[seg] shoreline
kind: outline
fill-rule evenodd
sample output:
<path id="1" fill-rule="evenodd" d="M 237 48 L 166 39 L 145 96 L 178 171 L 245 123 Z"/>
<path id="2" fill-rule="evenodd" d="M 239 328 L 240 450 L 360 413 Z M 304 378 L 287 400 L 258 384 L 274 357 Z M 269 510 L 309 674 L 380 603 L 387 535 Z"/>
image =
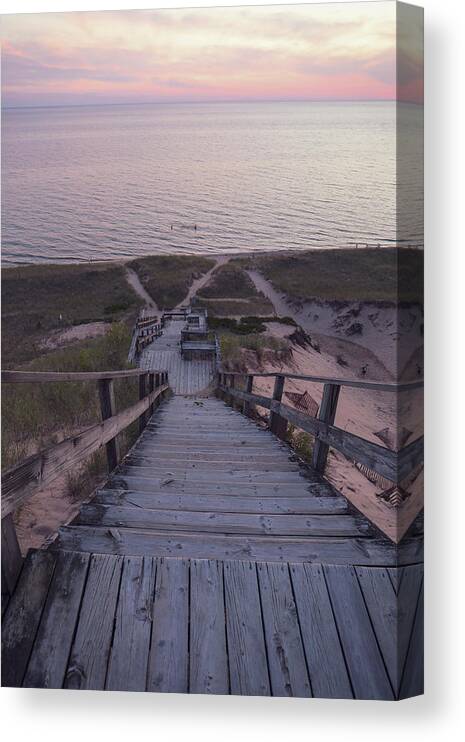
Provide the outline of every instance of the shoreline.
<path id="1" fill-rule="evenodd" d="M 155 252 L 123 257 L 116 257 L 93 260 L 64 260 L 54 261 L 42 260 L 31 262 L 6 263 L 2 258 L 0 264 L 1 270 L 16 268 L 36 266 L 99 265 L 119 264 L 124 265 L 135 260 L 139 260 L 152 257 L 175 256 L 192 256 L 210 258 L 248 258 L 256 256 L 269 257 L 287 255 L 301 255 L 306 253 L 343 252 L 354 250 L 360 252 L 368 250 L 373 251 L 408 250 L 418 252 L 424 252 L 424 248 L 410 245 L 383 245 L 378 247 L 377 243 L 369 244 L 361 242 L 358 244 L 366 246 L 356 248 L 352 246 L 343 247 L 293 248 L 285 248 L 273 250 L 251 249 L 246 250 L 212 251 L 199 252 L 188 248 L 182 250 Z"/>

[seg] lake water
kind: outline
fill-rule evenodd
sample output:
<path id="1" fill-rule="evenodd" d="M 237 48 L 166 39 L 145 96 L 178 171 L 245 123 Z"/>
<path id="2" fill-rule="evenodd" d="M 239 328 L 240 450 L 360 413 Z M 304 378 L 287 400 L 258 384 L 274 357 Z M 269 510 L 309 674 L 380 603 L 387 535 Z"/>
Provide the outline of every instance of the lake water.
<path id="1" fill-rule="evenodd" d="M 2 114 L 2 239 L 4 263 L 79 261 L 121 258 L 158 253 L 187 252 L 204 253 L 232 251 L 348 247 L 353 243 L 396 244 L 396 124 L 394 103 L 230 103 L 226 104 L 171 104 L 8 109 Z M 421 209 L 419 202 L 409 216 L 405 241 L 422 242 Z M 415 184 L 421 176 L 417 155 L 412 151 L 409 176 Z M 407 109 L 406 120 L 414 133 L 421 112 L 413 106 Z"/>

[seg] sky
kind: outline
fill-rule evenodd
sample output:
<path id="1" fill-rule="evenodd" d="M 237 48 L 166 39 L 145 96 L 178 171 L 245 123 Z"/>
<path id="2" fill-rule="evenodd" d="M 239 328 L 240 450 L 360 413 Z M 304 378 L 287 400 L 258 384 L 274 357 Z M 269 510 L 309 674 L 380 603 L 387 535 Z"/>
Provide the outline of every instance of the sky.
<path id="1" fill-rule="evenodd" d="M 112 103 L 290 100 L 392 100 L 397 97 L 417 103 L 422 101 L 422 31 L 416 19 L 411 13 L 403 24 L 403 34 L 396 34 L 396 4 L 392 2 L 348 3 L 174 10 L 53 13 L 4 15 L 1 20 L 2 56 L 2 101 L 4 106 L 35 106 Z"/>

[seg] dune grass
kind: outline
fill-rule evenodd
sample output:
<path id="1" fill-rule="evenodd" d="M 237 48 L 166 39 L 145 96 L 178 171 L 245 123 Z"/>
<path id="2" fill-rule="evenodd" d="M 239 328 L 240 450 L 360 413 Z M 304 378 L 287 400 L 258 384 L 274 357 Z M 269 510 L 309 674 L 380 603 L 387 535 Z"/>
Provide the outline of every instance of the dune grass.
<path id="1" fill-rule="evenodd" d="M 273 311 L 273 305 L 264 295 L 257 290 L 253 282 L 240 264 L 234 260 L 216 269 L 211 281 L 198 292 L 197 296 L 198 302 L 204 302 L 211 314 L 215 316 L 224 315 L 234 316 L 249 315 L 270 315 Z"/>
<path id="2" fill-rule="evenodd" d="M 128 264 L 135 271 L 146 290 L 160 309 L 172 309 L 180 303 L 186 296 L 194 280 L 208 272 L 215 264 L 214 260 L 200 256 L 188 255 L 160 255 L 135 259 Z"/>
<path id="3" fill-rule="evenodd" d="M 27 384 L 4 384 L 2 392 L 2 468 L 8 468 L 32 453 L 56 442 L 60 438 L 87 427 L 100 420 L 100 412 L 97 386 L 95 382 L 67 382 L 61 383 Z M 79 345 L 55 351 L 37 359 L 22 368 L 38 371 L 97 371 L 128 368 L 127 355 L 131 334 L 125 323 L 114 323 L 106 335 Z M 122 379 L 114 383 L 117 408 L 122 409 L 136 402 L 138 398 L 137 380 Z"/>
<path id="4" fill-rule="evenodd" d="M 32 265 L 2 270 L 2 368 L 11 368 L 31 360 L 44 353 L 39 344 L 50 332 L 83 323 L 98 321 L 112 322 L 135 316 L 141 304 L 140 300 L 127 283 L 123 267 L 115 264 L 96 263 L 81 265 Z"/>
<path id="5" fill-rule="evenodd" d="M 221 357 L 223 365 L 227 368 L 234 369 L 241 367 L 242 363 L 244 350 L 252 351 L 256 358 L 256 366 L 260 365 L 264 359 L 266 351 L 271 351 L 275 356 L 276 360 L 280 360 L 289 352 L 290 344 L 288 340 L 280 338 L 267 334 L 253 334 L 243 335 L 235 334 L 225 331 L 219 333 Z"/>
<path id="6" fill-rule="evenodd" d="M 419 250 L 386 248 L 378 249 L 361 249 L 313 250 L 303 252 L 274 255 L 261 255 L 239 258 L 238 262 L 245 267 L 257 269 L 279 290 L 294 298 L 303 300 L 356 301 L 423 303 L 423 252 Z"/>

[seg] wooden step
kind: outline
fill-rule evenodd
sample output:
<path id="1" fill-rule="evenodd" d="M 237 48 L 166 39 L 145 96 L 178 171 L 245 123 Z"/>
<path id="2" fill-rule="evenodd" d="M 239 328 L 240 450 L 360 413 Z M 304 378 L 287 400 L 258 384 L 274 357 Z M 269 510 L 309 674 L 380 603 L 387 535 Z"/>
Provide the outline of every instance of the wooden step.
<path id="1" fill-rule="evenodd" d="M 272 514 L 276 513 L 301 514 L 343 514 L 348 512 L 348 505 L 345 499 L 339 496 L 311 496 L 307 493 L 307 497 L 276 497 L 270 498 L 251 496 L 246 497 L 236 496 L 223 496 L 215 494 L 196 495 L 188 493 L 170 494 L 170 490 L 165 487 L 165 492 L 154 493 L 105 489 L 98 491 L 92 502 L 110 505 L 120 505 L 126 507 L 134 507 L 152 509 L 160 509 L 184 510 L 208 512 L 239 512 Z"/>
<path id="2" fill-rule="evenodd" d="M 226 453 L 231 452 L 231 454 L 249 452 L 254 455 L 266 452 L 267 455 L 284 453 L 289 456 L 292 452 L 289 446 L 275 442 L 268 442 L 265 447 L 260 443 L 253 445 L 244 441 L 240 438 L 227 444 L 213 441 L 208 442 L 191 439 L 185 439 L 181 442 L 175 442 L 161 437 L 142 440 L 137 444 L 137 450 L 146 453 L 161 451 L 181 451 L 188 450 L 198 452 L 206 451 L 207 452 Z"/>
<path id="3" fill-rule="evenodd" d="M 304 479 L 303 475 L 297 471 L 263 471 L 231 469 L 230 470 L 222 469 L 211 473 L 207 470 L 202 471 L 194 468 L 189 470 L 166 466 L 153 467 L 121 465 L 114 475 L 120 477 L 133 476 L 151 478 L 162 481 L 168 477 L 184 481 L 188 480 L 194 482 L 237 483 L 238 487 L 243 483 L 253 483 L 257 481 L 263 484 L 269 484 L 300 485 L 300 479 Z"/>
<path id="4" fill-rule="evenodd" d="M 163 532 L 135 529 L 81 526 L 66 526 L 60 529 L 58 538 L 51 547 L 87 552 L 149 556 L 169 556 L 208 559 L 243 559 L 257 561 L 315 562 L 329 564 L 345 564 L 393 567 L 398 565 L 420 563 L 424 557 L 421 540 L 405 539 L 400 549 L 386 539 L 364 538 L 292 537 L 221 535 L 211 534 Z"/>
<path id="5" fill-rule="evenodd" d="M 200 451 L 192 450 L 189 448 L 179 450 L 175 452 L 169 451 L 160 451 L 155 448 L 154 452 L 150 453 L 144 453 L 137 447 L 125 457 L 124 462 L 129 463 L 138 459 L 145 461 L 159 462 L 164 461 L 203 462 L 215 462 L 228 464 L 233 461 L 234 464 L 256 462 L 258 469 L 261 465 L 265 466 L 270 463 L 285 462 L 293 462 L 293 458 L 290 453 L 286 456 L 284 451 L 282 455 L 274 453 L 259 453 L 251 454 L 246 450 L 232 453 L 228 451 L 213 452 L 208 450 Z"/>
<path id="6" fill-rule="evenodd" d="M 282 536 L 364 536 L 372 530 L 363 520 L 357 521 L 352 515 L 288 515 L 280 514 L 268 515 L 252 513 L 208 512 L 147 509 L 90 503 L 83 506 L 73 524 L 157 530 L 168 530 L 228 534 L 256 534 Z"/>
<path id="7" fill-rule="evenodd" d="M 148 491 L 190 492 L 196 494 L 227 494 L 243 496 L 254 495 L 267 497 L 300 495 L 307 497 L 312 485 L 319 483 L 317 479 L 313 482 L 305 480 L 291 484 L 281 483 L 277 484 L 265 483 L 261 481 L 236 483 L 236 482 L 220 482 L 205 481 L 201 482 L 168 476 L 164 478 L 156 477 L 148 477 L 129 475 L 112 475 L 109 480 L 108 487 L 118 489 Z M 329 493 L 332 490 L 328 487 Z"/>
<path id="8" fill-rule="evenodd" d="M 139 456 L 135 453 L 124 458 L 123 466 L 139 469 L 144 468 L 151 470 L 168 469 L 171 471 L 184 471 L 188 473 L 195 469 L 199 471 L 206 470 L 210 472 L 219 472 L 228 471 L 232 469 L 236 472 L 243 471 L 267 472 L 274 471 L 299 473 L 299 469 L 298 465 L 285 459 L 280 461 L 255 461 L 255 457 L 251 457 L 247 460 L 242 460 L 228 461 L 224 459 L 219 461 L 217 460 L 189 459 L 182 457 L 178 457 L 169 459 L 163 456 L 157 458 L 149 456 Z"/>
<path id="9" fill-rule="evenodd" d="M 190 431 L 181 427 L 176 431 L 165 435 L 161 431 L 153 435 L 154 442 L 161 438 L 172 441 L 199 440 L 206 443 L 213 443 L 221 441 L 227 444 L 235 442 L 239 440 L 259 444 L 266 446 L 269 441 L 275 440 L 273 434 L 267 431 L 252 431 L 248 430 L 240 431 L 229 431 L 226 429 L 219 431 L 210 431 L 206 433 L 199 434 L 196 430 Z"/>

